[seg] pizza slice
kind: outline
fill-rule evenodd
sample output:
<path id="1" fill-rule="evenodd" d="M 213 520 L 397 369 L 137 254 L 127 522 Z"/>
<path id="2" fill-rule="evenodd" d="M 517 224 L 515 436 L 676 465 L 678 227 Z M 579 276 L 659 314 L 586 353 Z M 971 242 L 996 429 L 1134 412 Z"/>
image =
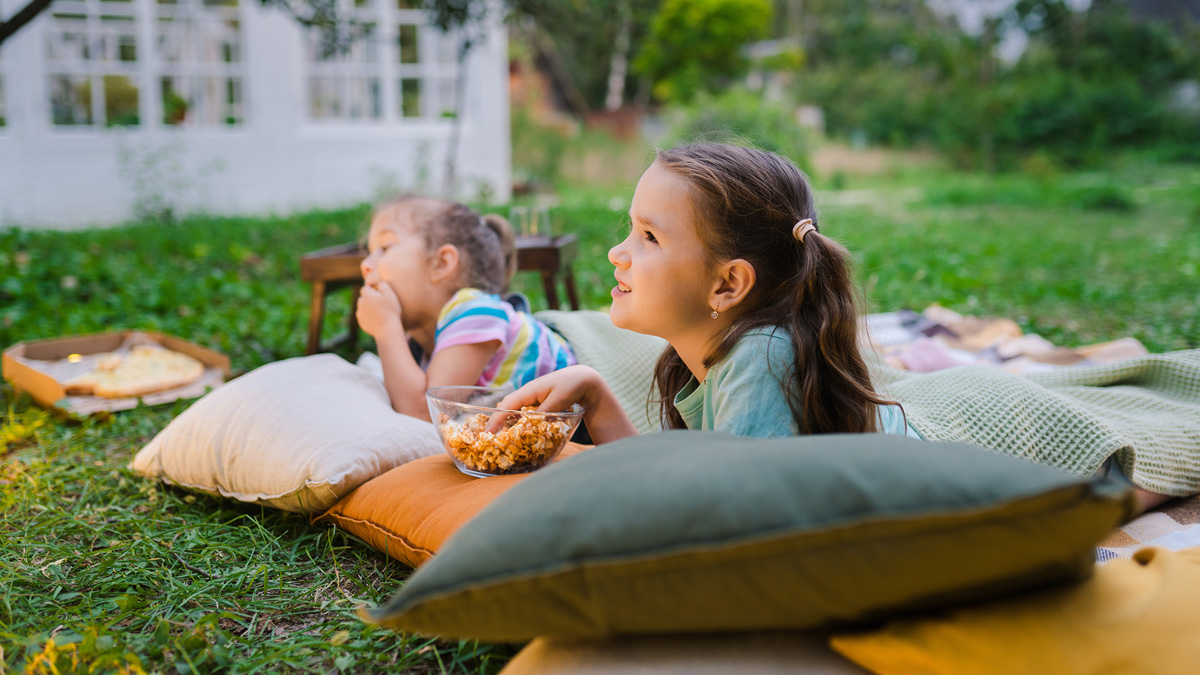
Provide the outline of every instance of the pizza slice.
<path id="1" fill-rule="evenodd" d="M 160 347 L 141 345 L 134 348 L 128 356 L 106 355 L 97 361 L 95 370 L 62 383 L 67 393 L 76 395 L 80 394 L 114 398 L 137 396 L 173 388 L 190 383 L 202 375 L 204 371 L 204 365 L 193 357 Z"/>

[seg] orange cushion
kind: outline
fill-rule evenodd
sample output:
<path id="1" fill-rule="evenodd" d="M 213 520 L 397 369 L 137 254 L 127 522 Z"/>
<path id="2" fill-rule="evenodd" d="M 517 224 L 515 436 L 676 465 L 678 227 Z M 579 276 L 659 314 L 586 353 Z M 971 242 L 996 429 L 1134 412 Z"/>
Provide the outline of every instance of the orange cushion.
<path id="1" fill-rule="evenodd" d="M 530 474 L 519 474 L 476 479 L 459 471 L 447 454 L 441 454 L 408 462 L 364 483 L 312 521 L 329 522 L 363 540 L 380 551 L 414 568 L 428 560 L 459 527 L 491 503 L 494 499 Z M 569 442 L 554 462 L 560 461 L 591 447 Z"/>

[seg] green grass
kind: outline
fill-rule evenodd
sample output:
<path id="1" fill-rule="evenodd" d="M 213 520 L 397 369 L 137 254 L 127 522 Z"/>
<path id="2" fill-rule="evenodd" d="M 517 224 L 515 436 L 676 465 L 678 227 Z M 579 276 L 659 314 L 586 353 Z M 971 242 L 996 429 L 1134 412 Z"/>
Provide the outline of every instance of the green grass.
<path id="1" fill-rule="evenodd" d="M 431 640 L 369 628 L 353 614 L 359 603 L 380 603 L 402 584 L 409 571 L 341 531 L 309 525 L 303 517 L 190 494 L 140 478 L 126 467 L 133 454 L 190 402 L 122 412 L 107 419 L 68 421 L 39 410 L 0 384 L 0 537 L 0 645 L 5 666 L 16 671 L 54 659 L 63 673 L 74 659 L 97 666 L 96 673 L 141 668 L 148 672 L 496 672 L 516 650 L 513 646 Z M 847 177 L 846 188 L 871 191 L 863 203 L 839 205 L 823 190 L 822 230 L 846 242 L 860 257 L 860 275 L 874 309 L 923 308 L 934 301 L 967 314 L 1012 316 L 1025 329 L 1067 346 L 1133 335 L 1154 351 L 1200 347 L 1200 166 L 1153 166 L 1131 160 L 1104 174 L 963 176 L 932 166 L 867 178 Z M 196 218 L 171 227 L 146 225 L 78 232 L 0 232 L 0 347 L 24 340 L 120 328 L 152 329 L 176 334 L 229 354 L 236 372 L 304 353 L 308 287 L 298 279 L 298 257 L 307 250 L 355 239 L 363 232 L 366 207 L 268 219 Z M 578 190 L 553 212 L 556 229 L 579 232 L 582 248 L 575 272 L 588 308 L 606 306 L 612 278 L 605 251 L 623 236 L 623 215 L 633 186 L 612 191 Z M 346 293 L 332 297 L 325 337 L 332 337 L 350 309 Z M 544 308 L 538 278 L 521 274 L 516 286 Z M 906 202 L 897 196 L 915 189 L 921 194 Z"/>

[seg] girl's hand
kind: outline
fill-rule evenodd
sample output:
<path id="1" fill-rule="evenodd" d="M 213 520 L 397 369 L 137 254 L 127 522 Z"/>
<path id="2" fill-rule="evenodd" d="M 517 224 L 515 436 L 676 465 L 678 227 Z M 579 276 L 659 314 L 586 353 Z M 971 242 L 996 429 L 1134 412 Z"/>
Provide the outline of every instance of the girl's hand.
<path id="1" fill-rule="evenodd" d="M 401 304 L 390 284 L 384 282 L 376 285 L 363 285 L 356 305 L 356 320 L 364 332 L 378 339 L 384 334 L 391 333 L 402 336 L 404 331 L 401 319 Z"/>
<path id="2" fill-rule="evenodd" d="M 584 422 L 594 442 L 600 444 L 638 434 L 637 430 L 620 405 L 610 387 L 594 369 L 581 365 L 575 365 L 547 374 L 532 381 L 502 399 L 496 407 L 510 410 L 532 405 L 542 412 L 558 412 L 569 410 L 572 404 L 579 403 L 584 409 Z M 498 414 L 493 422 L 497 427 L 503 424 L 504 414 Z"/>
<path id="3" fill-rule="evenodd" d="M 560 412 L 569 410 L 574 403 L 578 403 L 586 409 L 590 408 L 598 388 L 606 386 L 600 375 L 592 368 L 580 365 L 573 365 L 535 379 L 503 398 L 495 407 L 505 409 L 516 410 L 526 406 L 537 406 L 538 412 Z"/>

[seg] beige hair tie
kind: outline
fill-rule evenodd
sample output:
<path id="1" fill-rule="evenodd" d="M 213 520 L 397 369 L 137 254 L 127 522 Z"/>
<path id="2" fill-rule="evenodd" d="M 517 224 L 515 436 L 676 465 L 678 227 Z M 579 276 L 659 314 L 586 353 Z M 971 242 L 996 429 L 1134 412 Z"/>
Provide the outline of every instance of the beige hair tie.
<path id="1" fill-rule="evenodd" d="M 816 229 L 811 218 L 805 218 L 794 225 L 792 232 L 794 238 L 803 243 L 805 235 L 809 232 L 816 231 Z"/>

